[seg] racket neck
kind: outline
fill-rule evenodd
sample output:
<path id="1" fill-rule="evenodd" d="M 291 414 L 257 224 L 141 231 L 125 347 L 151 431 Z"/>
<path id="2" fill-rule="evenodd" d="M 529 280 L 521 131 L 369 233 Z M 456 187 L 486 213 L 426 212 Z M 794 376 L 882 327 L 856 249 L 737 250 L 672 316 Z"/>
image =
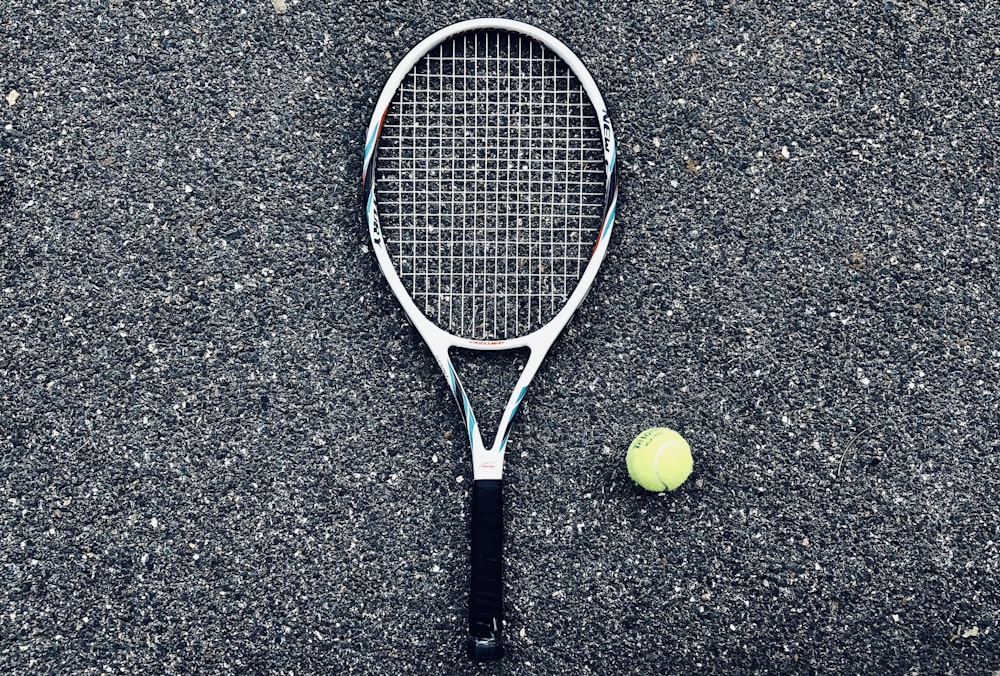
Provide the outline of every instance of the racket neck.
<path id="1" fill-rule="evenodd" d="M 426 333 L 424 337 L 448 382 L 465 423 L 468 438 L 472 451 L 474 480 L 500 480 L 502 476 L 506 447 L 517 413 L 526 394 L 530 383 L 538 371 L 558 332 L 544 331 L 537 332 L 532 342 L 512 346 L 508 348 L 525 347 L 530 351 L 527 360 L 519 375 L 505 406 L 491 444 L 487 447 L 472 404 L 463 385 L 462 380 L 449 353 L 449 348 L 455 346 L 438 342 Z M 458 347 L 470 347 L 463 344 Z M 491 347 L 493 351 L 499 348 Z"/>

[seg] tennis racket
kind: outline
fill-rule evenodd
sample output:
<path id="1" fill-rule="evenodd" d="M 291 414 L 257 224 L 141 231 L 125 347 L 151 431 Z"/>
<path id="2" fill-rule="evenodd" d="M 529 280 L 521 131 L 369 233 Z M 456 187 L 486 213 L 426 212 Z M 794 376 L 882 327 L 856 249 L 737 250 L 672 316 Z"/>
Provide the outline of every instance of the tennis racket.
<path id="1" fill-rule="evenodd" d="M 482 19 L 458 23 L 432 34 L 409 52 L 392 73 L 379 98 L 366 137 L 363 173 L 363 205 L 376 259 L 395 296 L 439 364 L 458 403 L 471 445 L 473 469 L 468 655 L 474 660 L 500 659 L 503 602 L 502 555 L 503 525 L 502 475 L 505 449 L 514 417 L 540 364 L 592 285 L 609 243 L 617 202 L 616 145 L 604 100 L 582 62 L 558 39 L 532 26 L 510 20 Z M 491 445 L 487 446 L 449 352 L 454 348 L 493 351 L 528 348 L 527 359 L 504 409 Z"/>

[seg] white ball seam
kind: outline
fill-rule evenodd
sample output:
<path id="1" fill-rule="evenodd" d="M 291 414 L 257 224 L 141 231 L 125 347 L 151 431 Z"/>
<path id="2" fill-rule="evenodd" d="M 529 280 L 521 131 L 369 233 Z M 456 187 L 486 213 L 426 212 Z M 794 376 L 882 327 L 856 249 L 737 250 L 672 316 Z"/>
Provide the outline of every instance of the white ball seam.
<path id="1" fill-rule="evenodd" d="M 655 436 L 660 439 L 656 452 L 653 459 L 653 468 L 657 479 L 662 485 L 661 492 L 668 489 L 667 483 L 664 481 L 659 472 L 660 466 L 660 457 L 664 450 L 665 444 L 662 438 L 665 434 L 661 432 Z"/>

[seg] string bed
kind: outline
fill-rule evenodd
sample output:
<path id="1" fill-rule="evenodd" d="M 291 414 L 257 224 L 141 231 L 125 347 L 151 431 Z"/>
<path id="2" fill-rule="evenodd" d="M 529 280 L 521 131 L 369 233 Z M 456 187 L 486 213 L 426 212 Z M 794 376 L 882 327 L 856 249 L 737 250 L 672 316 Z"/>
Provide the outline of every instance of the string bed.
<path id="1" fill-rule="evenodd" d="M 603 220 L 606 177 L 600 127 L 594 109 L 575 75 L 558 56 L 531 38 L 502 30 L 458 34 L 426 55 L 404 79 L 385 117 L 378 149 L 375 186 L 383 234 L 397 273 L 418 307 L 436 324 L 461 338 L 495 340 L 525 335 L 546 324 L 564 305 L 584 272 Z"/>

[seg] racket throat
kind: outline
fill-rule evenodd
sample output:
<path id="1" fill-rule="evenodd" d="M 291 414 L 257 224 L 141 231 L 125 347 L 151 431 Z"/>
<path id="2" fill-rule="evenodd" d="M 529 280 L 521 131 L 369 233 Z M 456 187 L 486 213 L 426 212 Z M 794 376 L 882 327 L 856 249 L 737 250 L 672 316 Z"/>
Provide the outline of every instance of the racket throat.
<path id="1" fill-rule="evenodd" d="M 496 350 L 473 351 L 465 350 L 460 351 L 444 350 L 437 353 L 439 363 L 451 389 L 466 427 L 466 435 L 472 450 L 473 474 L 475 480 L 498 480 L 502 477 L 505 453 L 514 421 L 527 393 L 529 384 L 537 371 L 547 350 L 526 347 L 518 350 L 514 362 L 521 370 L 511 388 L 510 378 L 496 378 Z M 495 396 L 495 392 L 511 392 L 502 409 L 498 411 L 503 400 Z M 477 409 L 491 413 L 484 417 L 477 415 Z M 490 445 L 485 442 L 493 434 Z M 466 383 L 471 383 L 471 388 L 467 390 Z M 484 401 L 488 406 L 482 408 Z"/>

